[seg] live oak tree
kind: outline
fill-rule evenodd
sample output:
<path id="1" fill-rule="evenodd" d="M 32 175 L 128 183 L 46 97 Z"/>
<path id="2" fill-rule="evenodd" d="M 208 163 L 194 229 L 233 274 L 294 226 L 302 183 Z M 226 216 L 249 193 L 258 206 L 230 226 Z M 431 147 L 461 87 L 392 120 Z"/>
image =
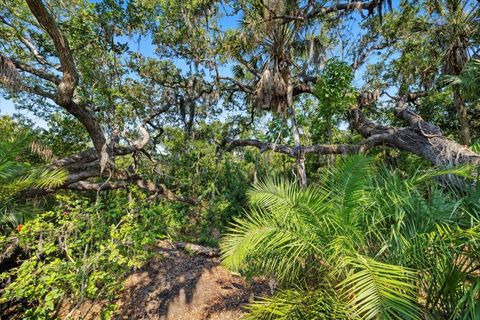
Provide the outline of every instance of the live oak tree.
<path id="1" fill-rule="evenodd" d="M 480 25 L 478 21 L 478 5 L 468 1 L 448 0 L 450 1 L 427 1 L 414 5 L 402 2 L 400 11 L 389 14 L 383 22 L 370 24 L 371 32 L 379 36 L 373 41 L 377 47 L 388 44 L 386 52 L 382 57 L 387 62 L 379 61 L 388 72 L 387 79 L 397 82 L 403 89 L 427 91 L 432 96 L 442 91 L 446 77 L 460 75 L 464 71 L 467 61 L 478 54 L 478 36 Z M 458 125 L 457 130 L 462 144 L 469 145 L 471 141 L 472 102 L 461 90 L 460 86 L 456 84 L 450 87 L 451 91 L 448 95 L 452 100 L 453 109 L 457 113 Z"/>
<path id="2" fill-rule="evenodd" d="M 424 121 L 409 105 L 417 104 L 430 93 L 438 90 L 434 82 L 443 74 L 459 74 L 470 54 L 479 48 L 474 41 L 477 33 L 470 33 L 477 27 L 478 5 L 467 2 L 449 2 L 443 6 L 439 3 L 426 1 L 418 4 L 403 2 L 389 14 L 381 14 L 385 4 L 379 1 L 367 2 L 329 3 L 310 1 L 305 4 L 287 1 L 238 1 L 234 5 L 242 12 L 246 31 L 233 31 L 233 59 L 248 76 L 243 83 L 257 108 L 271 110 L 277 114 L 283 114 L 290 119 L 294 146 L 288 146 L 254 140 L 226 140 L 225 147 L 229 150 L 241 146 L 254 146 L 262 151 L 271 150 L 286 154 L 297 159 L 299 181 L 301 185 L 307 184 L 303 162 L 306 153 L 327 154 L 341 154 L 362 152 L 379 145 L 385 145 L 414 153 L 426 159 L 435 165 L 455 165 L 461 163 L 479 163 L 479 156 L 467 148 L 444 136 L 438 126 Z M 318 74 L 323 64 L 315 65 L 318 56 L 329 58 L 328 49 L 339 51 L 343 41 L 334 42 L 333 37 L 342 38 L 342 33 L 351 16 L 366 15 L 366 21 L 359 26 L 367 28 L 367 33 L 360 39 L 347 39 L 353 47 L 352 68 L 358 70 L 366 61 L 371 53 L 388 51 L 391 65 L 403 68 L 416 68 L 419 63 L 415 60 L 402 61 L 406 55 L 412 52 L 411 42 L 418 36 L 413 29 L 414 23 L 422 20 L 421 11 L 423 6 L 437 8 L 430 10 L 423 27 L 430 32 L 438 32 L 428 34 L 430 43 L 434 34 L 444 41 L 430 50 L 436 50 L 437 57 L 428 56 L 421 60 L 420 70 L 407 71 L 410 78 L 401 77 L 406 73 L 390 74 L 384 77 L 388 82 L 383 84 L 380 77 L 358 95 L 358 103 L 345 106 L 351 126 L 365 139 L 359 143 L 339 145 L 323 144 L 308 146 L 301 146 L 293 103 L 301 105 L 305 96 L 315 94 L 315 86 L 320 86 Z M 388 94 L 394 90 L 398 92 L 389 105 L 393 107 L 396 117 L 406 123 L 406 127 L 383 126 L 370 121 L 364 114 L 379 97 L 381 93 Z M 464 103 L 460 101 L 458 87 L 453 87 L 453 95 L 459 116 L 462 142 L 469 143 L 468 124 Z M 444 21 L 436 25 L 434 11 L 445 17 Z M 309 53 L 305 60 L 300 51 Z M 449 35 L 441 38 L 440 30 Z M 403 22 L 410 26 L 410 31 L 403 26 Z M 463 23 L 461 30 L 457 30 L 458 23 Z M 459 32 L 453 33 L 447 31 L 453 28 Z M 451 10 L 455 18 L 447 16 Z"/>
<path id="3" fill-rule="evenodd" d="M 425 68 L 406 72 L 410 78 L 402 77 L 402 73 L 390 74 L 370 68 L 363 88 L 356 93 L 349 91 L 350 99 L 343 99 L 342 88 L 337 102 L 333 103 L 321 80 L 327 61 L 342 52 L 340 59 L 346 61 L 357 74 L 364 71 L 370 56 L 376 52 L 389 53 L 388 63 L 396 67 L 407 53 L 414 30 L 402 27 L 402 20 L 411 24 L 420 17 L 424 4 L 438 10 L 443 7 L 437 2 L 401 3 L 398 7 L 381 0 L 344 2 L 261 0 L 217 1 L 195 1 L 186 5 L 173 1 L 106 1 L 95 4 L 84 1 L 66 1 L 17 0 L 1 2 L 0 23 L 2 40 L 0 74 L 4 92 L 38 114 L 61 110 L 80 123 L 89 135 L 94 148 L 53 161 L 52 166 L 65 168 L 71 173 L 62 187 L 77 190 L 98 190 L 124 188 L 130 183 L 170 199 L 196 203 L 191 199 L 174 194 L 165 185 L 151 181 L 133 170 L 125 170 L 114 163 L 117 157 L 131 155 L 135 158 L 142 154 L 154 162 L 151 152 L 155 152 L 157 137 L 161 136 L 165 124 L 180 124 L 188 135 L 193 135 L 196 119 L 214 117 L 224 110 L 247 114 L 252 119 L 265 112 L 288 121 L 293 145 L 286 145 L 253 139 L 237 139 L 235 132 L 227 130 L 219 146 L 227 151 L 246 145 L 282 153 L 296 160 L 298 183 L 306 186 L 305 154 L 312 153 L 326 155 L 364 152 L 376 146 L 387 146 L 414 153 L 436 165 L 449 165 L 480 162 L 479 155 L 443 135 L 439 127 L 423 120 L 414 107 L 438 88 L 433 84 L 417 86 L 429 81 L 429 70 L 433 69 L 435 82 L 444 71 L 453 76 L 460 75 L 469 55 L 476 55 L 475 32 L 459 33 L 457 40 L 436 34 L 443 42 L 438 47 L 441 52 L 446 45 L 452 48 L 450 56 L 423 61 Z M 330 107 L 364 139 L 357 143 L 304 145 L 298 119 L 303 112 L 302 105 L 308 97 L 318 100 L 320 113 Z M 375 103 L 390 109 L 405 126 L 392 126 L 374 122 L 365 116 L 375 109 Z M 150 37 L 156 49 L 156 58 L 147 57 L 133 47 L 133 37 Z M 469 143 L 461 95 L 455 85 L 452 90 L 461 125 L 462 142 Z M 474 29 L 479 9 L 471 2 L 462 3 L 462 10 L 472 17 L 463 21 Z M 240 26 L 229 28 L 221 25 L 225 15 L 242 20 Z M 352 36 L 347 29 L 352 23 L 361 31 Z M 421 56 L 418 45 L 412 50 Z M 184 64 L 182 69 L 175 67 L 176 62 Z M 462 54 L 462 61 L 451 60 Z M 389 102 L 384 97 L 394 93 Z M 408 67 L 409 59 L 400 69 Z M 136 130 L 141 136 L 135 140 Z M 452 21 L 445 17 L 447 26 Z"/>
<path id="4" fill-rule="evenodd" d="M 165 185 L 147 180 L 135 172 L 124 170 L 115 165 L 115 157 L 131 155 L 135 158 L 142 152 L 151 158 L 146 149 L 151 134 L 155 134 L 154 138 L 162 133 L 162 124 L 168 116 L 171 123 L 180 120 L 184 123 L 187 131 L 191 131 L 197 112 L 196 107 L 199 101 L 207 99 L 204 105 L 210 105 L 210 100 L 204 96 L 212 91 L 199 84 L 194 76 L 182 77 L 172 63 L 146 60 L 129 49 L 127 44 L 118 41 L 118 37 L 140 34 L 154 11 L 140 8 L 141 4 L 132 2 L 125 6 L 110 1 L 94 4 L 83 1 L 61 2 L 27 1 L 3 1 L 0 16 L 3 41 L 0 56 L 2 60 L 0 79 L 7 95 L 16 99 L 24 107 L 28 108 L 36 114 L 49 116 L 50 112 L 59 110 L 73 117 L 84 127 L 92 142 L 93 148 L 53 161 L 52 166 L 67 169 L 70 173 L 68 179 L 61 187 L 76 190 L 98 190 L 123 188 L 131 183 L 150 192 L 175 200 L 195 202 L 191 199 L 173 194 Z M 133 142 L 135 129 L 141 136 Z"/>

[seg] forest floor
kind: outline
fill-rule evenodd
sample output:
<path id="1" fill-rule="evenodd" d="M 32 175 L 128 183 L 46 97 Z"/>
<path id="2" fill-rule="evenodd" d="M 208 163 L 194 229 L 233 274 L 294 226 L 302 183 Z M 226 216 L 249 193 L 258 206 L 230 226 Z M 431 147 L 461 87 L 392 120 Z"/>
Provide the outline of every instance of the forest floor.
<path id="1" fill-rule="evenodd" d="M 267 280 L 256 280 L 249 284 L 243 278 L 233 275 L 220 265 L 218 257 L 205 254 L 191 253 L 187 250 L 182 250 L 167 241 L 162 241 L 154 248 L 156 253 L 152 259 L 141 268 L 129 275 L 125 281 L 125 289 L 116 304 L 118 312 L 114 319 L 121 320 L 125 319 L 192 320 L 237 320 L 246 312 L 241 308 L 255 297 L 268 295 L 271 291 Z M 85 301 L 73 311 L 68 302 L 64 303 L 59 314 L 62 319 L 99 319 L 104 303 L 100 302 Z"/>

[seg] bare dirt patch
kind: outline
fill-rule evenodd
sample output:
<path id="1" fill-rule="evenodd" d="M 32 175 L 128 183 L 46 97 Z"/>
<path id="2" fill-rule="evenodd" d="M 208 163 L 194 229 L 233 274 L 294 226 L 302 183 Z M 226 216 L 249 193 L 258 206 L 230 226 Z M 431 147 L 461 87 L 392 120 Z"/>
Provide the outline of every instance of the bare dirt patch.
<path id="1" fill-rule="evenodd" d="M 240 319 L 245 312 L 242 307 L 256 296 L 266 295 L 271 291 L 266 281 L 258 280 L 249 285 L 243 278 L 231 274 L 221 266 L 218 258 L 202 254 L 190 254 L 163 240 L 154 248 L 158 255 L 137 271 L 131 274 L 125 281 L 125 289 L 117 303 L 119 311 L 114 319 L 120 320 L 127 319 L 192 320 L 233 320 Z M 75 312 L 70 314 L 70 319 L 98 319 L 102 303 L 92 306 L 87 302 Z"/>

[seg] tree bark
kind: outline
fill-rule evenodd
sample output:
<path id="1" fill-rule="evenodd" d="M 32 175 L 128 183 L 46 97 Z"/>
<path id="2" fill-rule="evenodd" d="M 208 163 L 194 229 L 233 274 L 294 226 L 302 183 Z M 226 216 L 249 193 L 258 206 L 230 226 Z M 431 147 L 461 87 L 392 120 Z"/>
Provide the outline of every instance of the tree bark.
<path id="1" fill-rule="evenodd" d="M 395 111 L 397 118 L 402 119 L 408 126 L 403 128 L 385 127 L 379 126 L 368 120 L 359 109 L 353 109 L 351 117 L 354 128 L 363 136 L 370 139 L 376 135 L 385 134 L 384 144 L 393 147 L 416 154 L 421 157 L 431 162 L 433 165 L 450 167 L 461 164 L 480 164 L 480 155 L 472 151 L 465 146 L 458 143 L 444 136 L 441 130 L 438 126 L 424 121 L 421 116 L 406 107 L 406 103 L 412 99 L 412 95 L 406 95 L 397 99 L 395 107 Z"/>
<path id="2" fill-rule="evenodd" d="M 296 156 L 296 167 L 297 179 L 300 187 L 307 187 L 307 178 L 305 166 L 305 157 L 301 143 L 299 130 L 294 109 L 293 106 L 289 106 L 290 112 L 290 116 L 292 135 L 293 136 L 295 149 L 297 149 Z"/>
<path id="3" fill-rule="evenodd" d="M 471 139 L 469 123 L 467 111 L 465 104 L 461 96 L 460 88 L 456 85 L 453 89 L 453 93 L 454 103 L 457 111 L 460 127 L 460 134 L 461 142 L 465 145 L 471 145 Z"/>
<path id="4" fill-rule="evenodd" d="M 464 164 L 480 164 L 480 155 L 461 144 L 444 136 L 438 126 L 424 121 L 420 116 L 405 106 L 407 101 L 411 101 L 411 95 L 398 99 L 395 109 L 396 116 L 408 125 L 401 128 L 377 125 L 368 119 L 358 107 L 351 110 L 350 117 L 353 128 L 366 139 L 356 144 L 325 145 L 299 146 L 278 145 L 253 139 L 241 140 L 227 140 L 222 143 L 228 152 L 238 147 L 247 146 L 257 147 L 262 152 L 269 150 L 287 155 L 293 158 L 301 158 L 308 153 L 325 154 L 347 154 L 362 153 L 376 146 L 387 146 L 415 154 L 436 166 L 449 167 Z"/>
<path id="5" fill-rule="evenodd" d="M 87 107 L 74 99 L 76 87 L 79 81 L 79 75 L 77 71 L 72 53 L 67 39 L 58 26 L 54 18 L 47 9 L 42 0 L 26 0 L 27 4 L 41 27 L 45 30 L 52 40 L 59 58 L 61 67 L 61 71 L 63 75 L 59 82 L 57 78 L 51 79 L 56 85 L 56 91 L 53 100 L 80 121 L 87 131 L 94 145 L 97 152 L 101 155 L 102 161 L 102 171 L 108 164 L 113 166 L 110 151 L 107 147 L 106 138 L 96 117 Z"/>

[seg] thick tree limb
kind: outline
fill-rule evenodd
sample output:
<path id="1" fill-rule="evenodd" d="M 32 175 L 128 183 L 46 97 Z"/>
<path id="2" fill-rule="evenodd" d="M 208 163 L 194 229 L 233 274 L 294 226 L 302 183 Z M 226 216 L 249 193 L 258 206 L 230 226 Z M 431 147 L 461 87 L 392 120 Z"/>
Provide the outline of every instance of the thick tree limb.
<path id="1" fill-rule="evenodd" d="M 24 192 L 21 196 L 30 197 L 43 196 L 54 192 L 61 189 L 67 190 L 84 191 L 100 191 L 126 189 L 134 184 L 141 189 L 153 195 L 147 199 L 163 198 L 175 202 L 183 202 L 192 205 L 197 205 L 199 201 L 196 199 L 176 194 L 165 185 L 160 183 L 156 183 L 150 180 L 144 178 L 138 174 L 130 174 L 126 172 L 116 172 L 110 176 L 106 181 L 97 182 L 93 182 L 85 180 L 91 178 L 105 178 L 106 176 L 100 172 L 99 164 L 88 170 L 70 174 L 66 182 L 57 188 L 41 189 L 30 189 Z"/>
<path id="2" fill-rule="evenodd" d="M 76 69 L 74 58 L 66 36 L 62 33 L 53 16 L 49 11 L 42 0 L 26 0 L 28 7 L 40 25 L 51 38 L 60 63 L 59 69 L 41 56 L 35 46 L 21 34 L 16 34 L 27 49 L 34 57 L 40 65 L 47 65 L 62 72 L 61 76 L 46 71 L 42 68 L 38 68 L 19 61 L 13 61 L 14 68 L 37 77 L 45 85 L 37 86 L 22 85 L 21 90 L 28 92 L 50 99 L 63 108 L 80 121 L 88 133 L 95 147 L 79 154 L 54 161 L 51 167 L 63 168 L 70 172 L 67 181 L 59 188 L 81 190 L 100 190 L 124 188 L 131 183 L 147 191 L 170 200 L 196 204 L 195 200 L 175 194 L 164 185 L 154 183 L 131 172 L 125 173 L 115 169 L 113 162 L 113 157 L 136 153 L 143 150 L 150 138 L 148 131 L 141 125 L 139 139 L 126 146 L 118 146 L 118 139 L 114 137 L 109 145 L 98 119 L 90 105 L 80 100 L 75 91 L 79 81 L 79 75 Z M 108 177 L 107 182 L 94 183 L 86 180 L 94 178 L 103 179 Z M 194 98 L 198 98 L 202 95 L 212 90 L 204 87 Z M 55 190 L 29 190 L 33 194 L 53 192 Z M 49 92 L 49 85 L 57 90 Z M 109 168 L 108 172 L 104 172 L 104 168 Z M 155 116 L 153 114 L 149 121 Z"/>
<path id="3" fill-rule="evenodd" d="M 22 71 L 26 72 L 53 83 L 53 84 L 58 85 L 61 83 L 61 78 L 55 75 L 43 70 L 35 68 L 27 64 L 22 63 L 18 61 L 15 59 L 10 59 L 14 64 L 16 68 Z"/>
<path id="4" fill-rule="evenodd" d="M 361 1 L 355 1 L 349 2 L 339 3 L 329 6 L 325 6 L 324 2 L 319 3 L 321 4 L 315 5 L 313 1 L 304 10 L 299 10 L 296 14 L 278 15 L 273 15 L 265 21 L 271 20 L 296 21 L 305 23 L 310 20 L 318 18 L 320 16 L 332 13 L 341 12 L 355 11 L 355 10 L 359 11 L 366 10 L 370 13 L 377 7 L 382 4 L 382 0 L 374 0 L 369 2 Z"/>
<path id="5" fill-rule="evenodd" d="M 102 159 L 93 147 L 92 148 L 78 154 L 65 158 L 59 159 L 53 162 L 52 166 L 56 168 L 63 168 L 69 171 L 69 176 L 63 186 L 67 186 L 82 180 L 89 178 L 102 176 Z M 149 135 L 147 130 L 142 125 L 139 130 L 140 132 L 140 137 L 129 146 L 107 146 L 112 149 L 111 153 L 114 155 L 118 155 L 122 156 L 135 153 L 143 149 L 149 140 Z"/>
<path id="6" fill-rule="evenodd" d="M 87 178 L 99 177 L 102 175 L 100 171 L 100 167 L 99 163 L 96 163 L 94 167 L 84 170 L 82 170 L 78 172 L 70 173 L 63 185 L 64 187 L 68 187 L 68 186 L 83 180 L 89 179 Z"/>
<path id="7" fill-rule="evenodd" d="M 53 166 L 58 168 L 62 167 L 70 170 L 74 169 L 75 170 L 82 169 L 84 165 L 96 161 L 100 160 L 99 156 L 94 147 L 80 153 L 64 158 L 56 160 L 52 164 Z M 139 126 L 139 131 L 140 135 L 138 139 L 133 142 L 131 146 L 115 146 L 109 145 L 108 147 L 111 151 L 112 155 L 117 156 L 123 156 L 137 152 L 143 149 L 149 141 L 150 136 L 147 130 L 143 126 Z"/>
<path id="8" fill-rule="evenodd" d="M 312 93 L 313 91 L 312 85 L 309 84 L 304 82 L 300 82 L 293 86 L 293 92 L 292 94 L 294 97 L 299 95 L 303 93 Z"/>
<path id="9" fill-rule="evenodd" d="M 330 6 L 324 6 L 322 5 L 315 8 L 310 12 L 308 14 L 306 18 L 308 19 L 312 19 L 322 15 L 342 11 L 366 10 L 371 12 L 377 7 L 382 4 L 382 0 L 374 0 L 369 2 L 359 1 L 354 1 L 350 2 L 340 3 Z"/>
<path id="10" fill-rule="evenodd" d="M 298 147 L 290 146 L 268 142 L 263 142 L 254 139 L 234 140 L 230 140 L 226 139 L 221 143 L 225 151 L 231 151 L 236 148 L 250 146 L 255 147 L 260 150 L 260 152 L 272 151 L 284 154 L 294 158 L 300 157 L 310 153 L 322 155 L 333 154 L 351 154 L 364 152 L 376 146 L 385 144 L 389 141 L 390 133 L 384 133 L 382 134 L 377 134 L 370 137 L 357 144 L 319 144 L 315 145 Z"/>
<path id="11" fill-rule="evenodd" d="M 39 72 L 34 70 L 24 70 L 45 79 L 57 83 L 55 96 L 52 98 L 57 104 L 65 109 L 82 123 L 91 138 L 97 152 L 102 155 L 103 161 L 108 166 L 113 165 L 109 151 L 106 147 L 106 139 L 96 117 L 86 105 L 80 103 L 74 99 L 75 90 L 79 80 L 79 75 L 76 69 L 72 53 L 69 46 L 67 39 L 56 23 L 54 17 L 50 14 L 41 0 L 26 0 L 31 11 L 41 26 L 48 34 L 53 42 L 60 61 L 61 69 L 63 76 L 60 82 L 56 79 L 44 74 L 39 74 Z"/>
<path id="12" fill-rule="evenodd" d="M 406 102 L 414 100 L 425 95 L 424 93 L 415 93 L 405 95 L 396 100 L 395 111 L 397 117 L 405 121 L 408 126 L 400 129 L 396 128 L 378 126 L 368 120 L 358 108 L 352 110 L 352 122 L 353 126 L 360 134 L 366 138 L 374 137 L 380 133 L 382 134 L 389 133 L 385 140 L 385 144 L 389 146 L 413 153 L 429 161 L 434 165 L 443 166 L 449 166 L 463 164 L 480 164 L 480 155 L 472 151 L 466 147 L 444 136 L 438 126 L 424 121 L 419 115 L 406 107 Z"/>
<path id="13" fill-rule="evenodd" d="M 321 145 L 303 146 L 298 148 L 250 139 L 242 140 L 226 140 L 222 142 L 222 147 L 227 151 L 231 151 L 235 148 L 249 146 L 256 147 L 262 152 L 270 150 L 296 158 L 308 153 L 324 154 L 345 154 L 362 153 L 376 146 L 384 145 L 413 153 L 438 166 L 452 166 L 462 164 L 480 164 L 480 155 L 472 151 L 466 147 L 444 136 L 439 127 L 425 121 L 417 114 L 406 107 L 406 103 L 420 97 L 424 96 L 424 93 L 415 93 L 406 95 L 398 99 L 395 108 L 396 116 L 404 121 L 409 126 L 400 128 L 377 125 L 368 119 L 359 108 L 354 108 L 350 114 L 350 119 L 355 130 L 366 139 L 357 144 Z"/>
<path id="14" fill-rule="evenodd" d="M 106 174 L 101 171 L 101 159 L 95 149 L 93 148 L 75 155 L 54 161 L 51 165 L 56 168 L 63 168 L 69 171 L 68 179 L 57 189 L 64 189 L 80 191 L 97 191 L 121 189 L 125 189 L 129 186 L 134 185 L 154 195 L 154 197 L 161 197 L 171 201 L 179 201 L 194 205 L 199 202 L 195 199 L 176 194 L 163 184 L 155 183 L 139 175 L 132 172 L 122 172 L 117 170 L 113 170 Z M 142 125 L 139 130 L 140 134 L 139 138 L 129 146 L 108 146 L 113 149 L 112 154 L 117 155 L 123 155 L 132 154 L 136 152 L 142 151 L 149 140 L 149 134 Z M 53 189 L 37 189 L 35 190 L 30 190 L 26 196 L 36 196 L 56 191 Z M 92 178 L 109 178 L 103 182 L 91 182 L 86 180 Z"/>
<path id="15" fill-rule="evenodd" d="M 99 123 L 95 115 L 89 110 L 84 106 L 80 106 L 72 101 L 69 105 L 64 106 L 66 110 L 81 122 L 84 127 L 87 131 L 93 143 L 98 154 L 99 154 L 104 158 L 104 162 L 109 166 L 113 166 L 112 157 L 110 150 L 107 146 L 107 141 Z M 57 100 L 54 101 L 60 104 Z"/>
<path id="16" fill-rule="evenodd" d="M 115 181 L 108 181 L 101 183 L 94 183 L 86 181 L 79 181 L 63 187 L 64 189 L 80 191 L 99 191 L 110 190 L 125 189 L 130 186 L 134 185 L 155 195 L 155 197 L 161 197 L 170 201 L 181 202 L 193 205 L 198 205 L 198 199 L 191 198 L 176 194 L 172 191 L 162 184 L 157 184 L 149 180 L 144 179 L 137 175 L 135 175 L 125 180 Z"/>
<path id="17" fill-rule="evenodd" d="M 63 75 L 62 80 L 57 89 L 57 100 L 60 106 L 69 105 L 73 97 L 74 91 L 78 82 L 79 78 L 67 39 L 63 34 L 57 25 L 53 16 L 48 11 L 41 0 L 26 0 L 27 3 L 31 11 L 41 26 L 49 35 L 53 42 L 60 60 L 61 68 Z"/>

